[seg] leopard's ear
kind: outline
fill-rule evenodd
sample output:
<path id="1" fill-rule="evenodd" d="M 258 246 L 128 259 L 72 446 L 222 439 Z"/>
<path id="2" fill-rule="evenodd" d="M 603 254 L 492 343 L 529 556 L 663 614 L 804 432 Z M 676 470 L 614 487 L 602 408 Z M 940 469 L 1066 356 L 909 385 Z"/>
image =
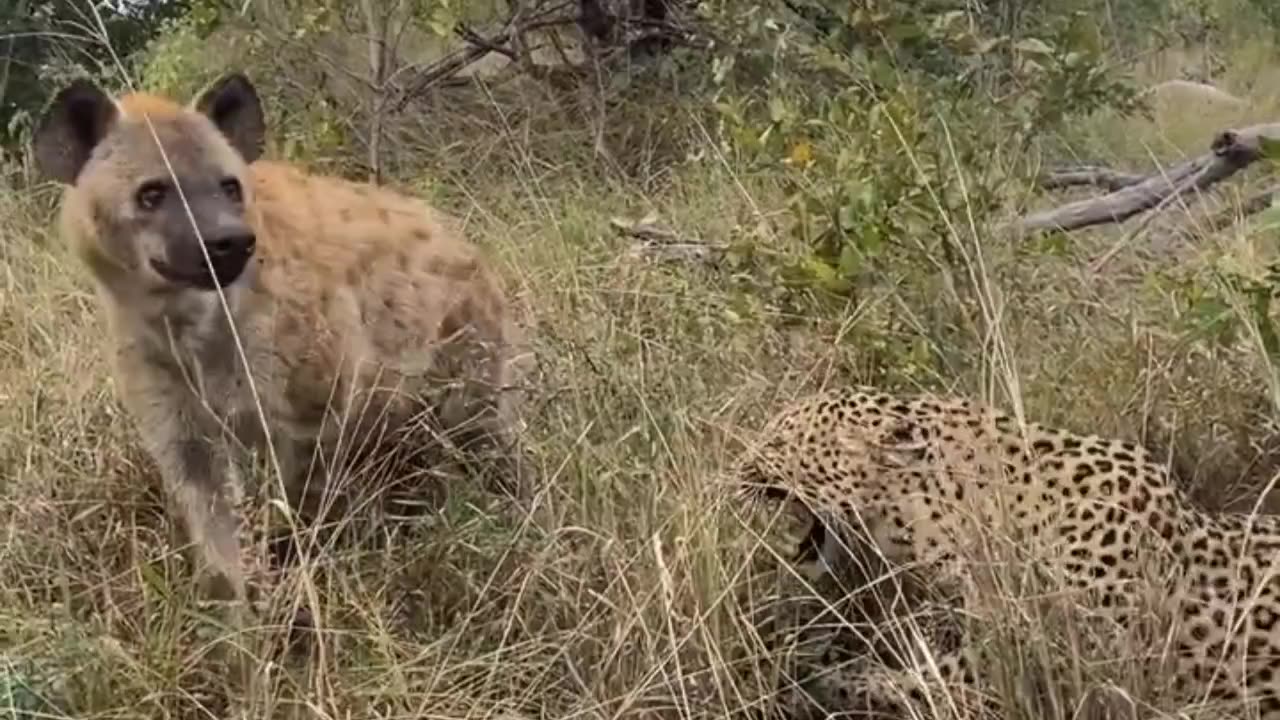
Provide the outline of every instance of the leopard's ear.
<path id="1" fill-rule="evenodd" d="M 85 79 L 77 79 L 67 86 L 54 97 L 39 122 L 33 136 L 33 147 L 37 170 L 46 177 L 67 184 L 74 184 L 95 148 L 110 131 L 119 116 L 119 111 L 115 101 L 93 82 Z"/>

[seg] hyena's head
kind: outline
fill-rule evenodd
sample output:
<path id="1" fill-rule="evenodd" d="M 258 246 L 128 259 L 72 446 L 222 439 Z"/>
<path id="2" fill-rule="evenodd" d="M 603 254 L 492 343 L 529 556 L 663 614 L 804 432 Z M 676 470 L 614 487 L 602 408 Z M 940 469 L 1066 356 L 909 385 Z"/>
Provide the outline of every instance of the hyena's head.
<path id="1" fill-rule="evenodd" d="M 247 213 L 250 190 L 247 166 L 260 155 L 264 136 L 263 110 L 254 88 L 244 76 L 231 73 L 186 106 L 139 93 L 113 100 L 91 81 L 77 80 L 57 94 L 39 124 L 34 139 L 35 158 L 42 173 L 69 186 L 64 201 L 63 225 L 97 274 L 144 286 L 210 290 L 227 285 L 241 276 L 255 249 L 255 235 Z"/>

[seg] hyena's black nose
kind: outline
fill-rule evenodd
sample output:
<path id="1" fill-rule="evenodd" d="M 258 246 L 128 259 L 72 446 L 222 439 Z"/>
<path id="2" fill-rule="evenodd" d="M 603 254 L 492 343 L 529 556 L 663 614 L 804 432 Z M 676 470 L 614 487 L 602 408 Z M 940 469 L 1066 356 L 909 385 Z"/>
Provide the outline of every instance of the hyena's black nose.
<path id="1" fill-rule="evenodd" d="M 240 233 L 230 233 L 220 236 L 206 239 L 206 248 L 211 256 L 223 256 L 246 255 L 255 250 L 256 238 L 252 232 L 242 232 Z"/>

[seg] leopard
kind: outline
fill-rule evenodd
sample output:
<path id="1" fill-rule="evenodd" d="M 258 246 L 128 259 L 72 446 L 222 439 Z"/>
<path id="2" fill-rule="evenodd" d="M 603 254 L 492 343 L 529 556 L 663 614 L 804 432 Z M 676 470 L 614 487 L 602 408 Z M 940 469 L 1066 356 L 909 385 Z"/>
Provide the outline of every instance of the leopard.
<path id="1" fill-rule="evenodd" d="M 1211 703 L 1216 710 L 1254 707 L 1263 720 L 1280 720 L 1280 582 L 1273 569 L 1280 552 L 1280 517 L 1254 512 L 1218 512 L 1196 505 L 1162 458 L 1144 444 L 1045 425 L 961 394 L 898 393 L 863 385 L 844 385 L 811 393 L 791 401 L 769 419 L 732 469 L 734 491 L 750 504 L 788 510 L 806 521 L 810 530 L 791 552 L 790 561 L 811 570 L 809 577 L 829 576 L 854 556 L 871 560 L 858 567 L 899 569 L 934 591 L 928 598 L 943 598 L 941 620 L 920 624 L 919 636 L 928 651 L 909 656 L 901 668 L 887 662 L 855 662 L 826 669 L 817 680 L 783 694 L 782 705 L 802 717 L 815 700 L 828 713 L 925 713 L 940 686 L 960 689 L 948 697 L 973 698 L 972 713 L 995 712 L 976 640 L 962 621 L 973 602 L 961 585 L 977 576 L 993 529 L 1024 551 L 1041 550 L 1028 566 L 1053 577 L 1070 599 L 1106 621 L 1132 627 L 1153 607 L 1168 624 L 1166 670 L 1175 697 Z M 937 603 L 914 597 L 921 608 Z"/>

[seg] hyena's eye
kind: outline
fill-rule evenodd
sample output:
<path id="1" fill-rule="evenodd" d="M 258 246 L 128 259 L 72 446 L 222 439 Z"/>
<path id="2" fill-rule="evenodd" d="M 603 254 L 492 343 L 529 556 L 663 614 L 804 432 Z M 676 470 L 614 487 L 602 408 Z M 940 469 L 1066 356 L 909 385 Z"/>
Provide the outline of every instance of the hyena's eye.
<path id="1" fill-rule="evenodd" d="M 223 193 L 234 202 L 241 202 L 242 198 L 242 190 L 240 182 L 234 178 L 227 178 L 222 181 L 220 185 Z"/>
<path id="2" fill-rule="evenodd" d="M 167 187 L 162 181 L 150 181 L 141 185 L 136 194 L 136 202 L 139 208 L 145 211 L 155 210 L 163 201 L 167 192 Z"/>

